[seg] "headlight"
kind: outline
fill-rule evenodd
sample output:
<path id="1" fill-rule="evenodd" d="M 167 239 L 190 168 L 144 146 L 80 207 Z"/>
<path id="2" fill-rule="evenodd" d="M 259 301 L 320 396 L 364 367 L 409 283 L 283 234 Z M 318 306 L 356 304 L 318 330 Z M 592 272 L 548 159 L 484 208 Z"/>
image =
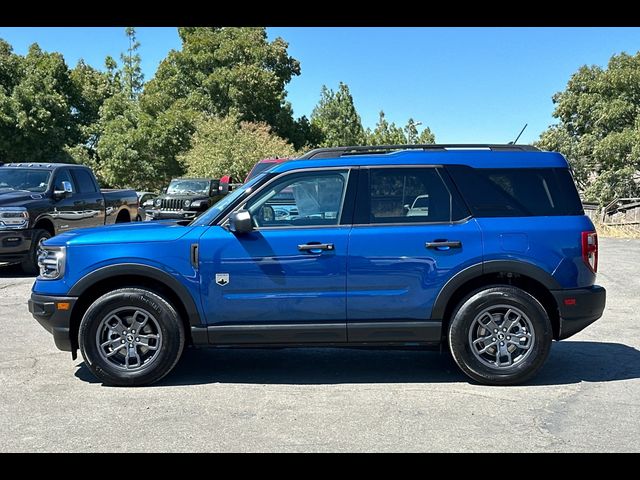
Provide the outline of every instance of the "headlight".
<path id="1" fill-rule="evenodd" d="M 191 202 L 190 200 L 186 200 L 183 202 L 184 208 L 189 208 L 190 204 L 191 206 Z"/>
<path id="2" fill-rule="evenodd" d="M 154 200 L 156 201 L 154 202 L 156 207 L 160 207 L 162 202 L 163 201 L 159 198 Z"/>
<path id="3" fill-rule="evenodd" d="M 40 269 L 40 277 L 43 279 L 60 279 L 64 274 L 66 258 L 66 247 L 41 246 L 41 251 L 38 256 L 38 265 Z"/>
<path id="4" fill-rule="evenodd" d="M 29 214 L 26 208 L 22 207 L 0 207 L 0 228 L 7 229 L 24 229 L 28 227 L 29 221 Z"/>

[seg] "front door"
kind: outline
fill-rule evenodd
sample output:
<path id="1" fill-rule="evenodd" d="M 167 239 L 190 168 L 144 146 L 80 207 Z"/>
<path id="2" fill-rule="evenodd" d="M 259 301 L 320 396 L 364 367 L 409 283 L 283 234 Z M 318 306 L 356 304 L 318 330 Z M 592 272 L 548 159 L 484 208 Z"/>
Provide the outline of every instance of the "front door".
<path id="1" fill-rule="evenodd" d="M 71 176 L 69 169 L 65 168 L 60 168 L 55 171 L 54 184 L 54 190 L 60 191 L 64 191 L 64 187 L 63 182 L 69 182 L 72 187 L 72 192 L 66 196 L 58 199 L 54 199 L 53 210 L 50 215 L 54 223 L 55 231 L 59 233 L 78 228 L 82 226 L 82 212 L 84 208 L 84 202 L 78 195 L 78 190 L 76 185 Z"/>
<path id="2" fill-rule="evenodd" d="M 430 319 L 431 310 L 441 288 L 452 275 L 472 264 L 482 262 L 482 242 L 479 228 L 459 199 L 445 172 L 435 167 L 393 167 L 362 169 L 353 229 L 350 233 L 347 296 L 348 340 L 352 342 L 435 342 L 440 341 L 441 319 Z"/>
<path id="3" fill-rule="evenodd" d="M 264 186 L 242 206 L 251 213 L 255 229 L 247 234 L 235 235 L 222 226 L 211 227 L 201 237 L 199 247 L 202 298 L 209 326 L 209 342 L 214 343 L 341 343 L 346 341 L 346 279 L 347 251 L 350 222 L 343 215 L 343 207 L 349 176 L 348 169 L 325 169 L 317 171 L 293 172 L 282 175 Z"/>

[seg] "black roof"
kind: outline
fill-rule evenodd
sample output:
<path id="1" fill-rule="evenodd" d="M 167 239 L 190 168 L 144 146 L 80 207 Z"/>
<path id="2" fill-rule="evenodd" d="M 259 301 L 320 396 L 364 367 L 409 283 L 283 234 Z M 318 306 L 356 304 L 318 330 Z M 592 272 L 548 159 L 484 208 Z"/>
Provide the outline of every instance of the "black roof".
<path id="1" fill-rule="evenodd" d="M 49 169 L 53 170 L 64 167 L 69 167 L 90 169 L 90 167 L 84 165 L 65 163 L 59 163 L 33 162 L 25 162 L 21 163 L 7 163 L 0 165 L 2 167 L 9 167 L 30 168 Z"/>

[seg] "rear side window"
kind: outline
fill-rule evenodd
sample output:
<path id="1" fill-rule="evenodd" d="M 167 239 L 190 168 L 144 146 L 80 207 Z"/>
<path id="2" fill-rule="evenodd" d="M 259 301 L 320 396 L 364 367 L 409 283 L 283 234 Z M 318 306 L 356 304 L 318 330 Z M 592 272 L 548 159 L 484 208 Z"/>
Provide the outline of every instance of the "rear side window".
<path id="1" fill-rule="evenodd" d="M 477 169 L 465 166 L 452 165 L 446 167 L 475 217 L 557 216 L 578 215 L 584 214 L 581 202 L 572 177 L 567 168 Z"/>
<path id="2" fill-rule="evenodd" d="M 73 176 L 75 177 L 77 186 L 80 193 L 93 193 L 97 192 L 97 188 L 89 172 L 83 169 L 75 169 L 73 172 Z"/>
<path id="3" fill-rule="evenodd" d="M 448 222 L 462 218 L 466 215 L 448 189 L 436 168 L 371 168 L 369 172 L 369 181 L 368 194 L 358 206 L 358 210 L 368 212 L 355 223 L 383 224 L 388 223 L 417 223 Z"/>

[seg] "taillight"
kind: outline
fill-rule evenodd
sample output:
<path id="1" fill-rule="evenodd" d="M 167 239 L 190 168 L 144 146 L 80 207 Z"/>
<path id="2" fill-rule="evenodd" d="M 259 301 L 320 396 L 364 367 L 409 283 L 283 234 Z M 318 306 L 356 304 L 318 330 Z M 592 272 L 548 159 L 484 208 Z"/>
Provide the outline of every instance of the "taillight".
<path id="1" fill-rule="evenodd" d="M 597 233 L 592 231 L 586 231 L 581 233 L 582 245 L 582 256 L 584 261 L 594 273 L 597 272 L 598 262 L 598 244 Z"/>

